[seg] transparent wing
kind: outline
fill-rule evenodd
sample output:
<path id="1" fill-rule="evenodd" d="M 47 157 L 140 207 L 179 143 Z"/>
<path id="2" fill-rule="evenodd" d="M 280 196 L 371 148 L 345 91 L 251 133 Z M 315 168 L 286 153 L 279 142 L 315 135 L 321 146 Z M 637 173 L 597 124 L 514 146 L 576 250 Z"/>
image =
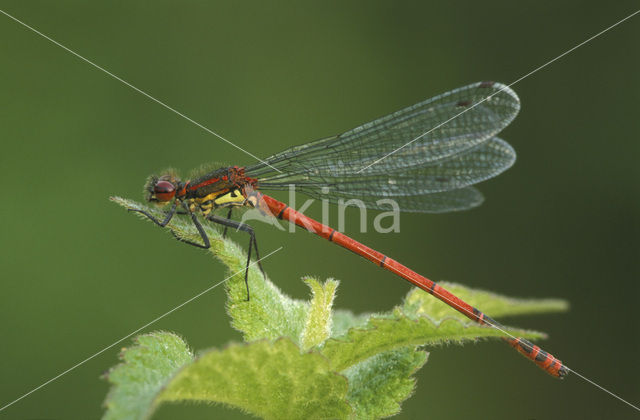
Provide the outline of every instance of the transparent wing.
<path id="1" fill-rule="evenodd" d="M 374 204 L 381 199 L 394 199 L 402 211 L 421 212 L 439 212 L 461 210 L 473 207 L 483 202 L 480 194 L 474 189 L 466 188 L 472 185 L 495 176 L 509 168 L 515 162 L 516 154 L 512 147 L 502 139 L 495 137 L 469 150 L 431 164 L 387 173 L 374 176 L 357 174 L 338 178 L 311 176 L 288 184 L 264 182 L 259 184 L 261 189 L 288 189 L 291 184 L 295 185 L 295 190 L 316 198 L 327 199 L 332 203 L 339 200 L 360 199 L 370 208 L 382 208 Z"/>
<path id="2" fill-rule="evenodd" d="M 350 202 L 350 200 L 359 200 L 366 208 L 384 210 L 393 210 L 396 204 L 399 211 L 409 212 L 432 213 L 441 213 L 466 210 L 480 205 L 484 200 L 483 196 L 480 191 L 473 187 L 467 187 L 455 190 L 435 193 L 427 195 L 400 196 L 392 197 L 369 196 L 352 197 L 327 194 L 323 194 L 317 190 L 312 190 L 304 192 L 308 195 L 318 199 L 327 199 L 330 203 L 346 205 L 351 204 L 357 204 L 358 201 Z"/>
<path id="3" fill-rule="evenodd" d="M 284 182 L 292 176 L 306 174 L 331 177 L 348 176 L 357 172 L 384 156 L 389 156 L 364 170 L 361 174 L 375 175 L 401 169 L 423 166 L 465 151 L 493 137 L 514 119 L 519 109 L 519 99 L 511 89 L 499 83 L 480 82 L 448 92 L 373 121 L 337 136 L 293 147 L 264 160 L 271 166 L 261 163 L 247 168 L 247 172 L 255 177 Z M 270 167 L 275 167 L 284 174 L 277 173 Z"/>
<path id="4" fill-rule="evenodd" d="M 376 205 L 377 201 L 384 198 L 394 199 L 403 211 L 440 212 L 466 209 L 480 204 L 483 198 L 477 190 L 467 187 L 497 175 L 512 165 L 515 159 L 515 152 L 506 142 L 494 136 L 511 122 L 519 110 L 519 100 L 512 90 L 502 84 L 483 82 L 457 89 L 376 120 L 338 136 L 291 148 L 265 160 L 283 173 L 279 173 L 263 163 L 247 168 L 246 175 L 258 178 L 260 189 L 285 189 L 294 183 L 296 190 L 312 196 L 336 202 L 340 199 L 361 199 L 369 208 L 389 208 Z M 371 166 L 367 166 L 388 154 L 386 158 Z"/>

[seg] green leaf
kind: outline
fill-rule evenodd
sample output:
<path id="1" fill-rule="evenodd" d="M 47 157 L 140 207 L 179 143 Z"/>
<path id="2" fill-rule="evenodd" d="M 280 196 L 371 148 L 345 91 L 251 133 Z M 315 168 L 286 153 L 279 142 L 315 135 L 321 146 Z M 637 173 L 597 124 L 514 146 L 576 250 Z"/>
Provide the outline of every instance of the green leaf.
<path id="1" fill-rule="evenodd" d="M 368 328 L 354 328 L 350 330 L 345 338 L 330 339 L 326 342 L 322 352 L 331 362 L 334 369 L 339 372 L 379 353 L 385 352 L 407 346 L 433 345 L 452 342 L 460 344 L 466 341 L 474 341 L 478 338 L 503 337 L 507 335 L 494 328 L 476 324 L 464 323 L 457 319 L 449 318 L 436 323 L 425 317 L 410 319 L 396 311 L 396 318 L 371 318 Z M 513 335 L 533 339 L 546 337 L 542 333 L 505 327 L 505 331 Z"/>
<path id="2" fill-rule="evenodd" d="M 281 337 L 288 337 L 297 343 L 304 328 L 306 316 L 308 309 L 308 303 L 290 298 L 282 293 L 274 284 L 263 278 L 261 274 L 251 272 L 249 283 L 251 294 L 251 300 L 247 302 L 244 282 L 229 283 L 228 290 L 227 312 L 232 317 L 231 326 L 243 333 L 244 341 L 252 341 L 265 338 L 270 339 Z"/>
<path id="3" fill-rule="evenodd" d="M 106 402 L 108 409 L 105 418 L 146 419 L 162 401 L 197 401 L 226 404 L 265 418 L 312 418 L 319 417 L 342 418 L 374 418 L 398 414 L 402 401 L 409 397 L 415 386 L 413 375 L 426 361 L 427 355 L 419 346 L 474 341 L 480 338 L 498 338 L 510 334 L 533 339 L 546 337 L 543 333 L 506 327 L 504 331 L 476 324 L 421 290 L 411 290 L 401 307 L 388 313 L 356 315 L 346 310 L 331 311 L 338 282 L 331 279 L 321 285 L 315 278 L 306 280 L 312 292 L 311 302 L 293 299 L 285 295 L 261 273 L 254 261 L 249 271 L 250 301 L 246 300 L 244 277 L 246 254 L 240 246 L 225 238 L 209 223 L 202 224 L 210 240 L 212 254 L 227 266 L 232 276 L 226 282 L 228 312 L 232 326 L 241 332 L 248 344 L 233 344 L 224 349 L 204 352 L 194 361 L 185 343 L 178 337 L 168 333 L 156 333 L 140 337 L 136 346 L 123 353 L 124 362 L 109 373 L 109 380 L 113 385 Z M 567 303 L 556 299 L 538 300 L 514 299 L 447 283 L 449 290 L 493 317 L 564 310 Z M 197 242 L 201 239 L 191 220 L 186 216 L 176 215 L 167 228 L 180 238 Z M 166 217 L 161 208 L 145 206 L 119 197 L 111 200 L 129 209 L 142 209 L 160 219 Z"/>
<path id="4" fill-rule="evenodd" d="M 415 387 L 415 379 L 411 376 L 426 363 L 428 353 L 423 351 L 416 351 L 414 347 L 405 347 L 398 350 L 378 354 L 350 368 L 346 369 L 343 373 L 349 381 L 349 391 L 347 397 L 348 401 L 355 409 L 355 418 L 366 419 L 386 417 L 399 413 L 401 408 L 400 404 L 411 395 Z"/>
<path id="5" fill-rule="evenodd" d="M 333 310 L 332 325 L 332 330 L 331 337 L 338 337 L 346 334 L 349 329 L 355 327 L 364 327 L 367 325 L 368 321 L 372 314 L 366 313 L 357 315 L 348 310 L 340 309 Z"/>
<path id="6" fill-rule="evenodd" d="M 493 318 L 516 315 L 566 311 L 569 303 L 560 299 L 517 299 L 504 296 L 478 289 L 474 289 L 453 283 L 441 282 L 440 285 L 455 295 Z M 427 316 L 434 320 L 441 320 L 447 317 L 454 317 L 461 320 L 469 321 L 469 319 L 436 298 L 419 289 L 415 288 L 408 293 L 403 309 L 404 313 L 410 316 Z"/>
<path id="7" fill-rule="evenodd" d="M 304 351 L 323 343 L 331 335 L 331 309 L 336 290 L 339 283 L 331 278 L 322 285 L 315 279 L 310 278 L 305 281 L 312 291 L 313 296 L 307 316 L 304 329 L 301 335 L 301 345 Z"/>
<path id="8" fill-rule="evenodd" d="M 103 418 L 107 420 L 126 419 L 144 419 L 149 418 L 157 404 L 156 395 L 175 373 L 184 365 L 192 361 L 194 357 L 185 342 L 175 334 L 160 331 L 139 336 L 135 339 L 136 345 L 121 352 L 120 357 L 123 362 L 110 370 L 105 376 L 112 386 L 104 404 L 107 410 Z"/>
<path id="9" fill-rule="evenodd" d="M 208 251 L 227 266 L 232 277 L 226 282 L 228 286 L 236 286 L 237 301 L 246 300 L 246 292 L 244 282 L 244 278 L 246 263 L 246 253 L 239 245 L 232 241 L 223 239 L 221 233 L 213 223 L 204 222 L 203 228 L 209 239 L 211 246 Z M 174 233 L 177 237 L 197 243 L 203 243 L 200 235 L 190 218 L 183 215 L 175 214 L 165 229 Z M 140 210 L 145 211 L 161 221 L 166 217 L 163 206 L 147 206 L 134 201 L 117 197 L 111 197 L 110 200 L 130 210 Z M 249 274 L 249 283 L 262 283 L 262 274 L 254 262 L 250 267 Z M 134 214 L 146 221 L 150 221 L 149 218 L 136 211 Z M 241 298 L 239 290 L 240 286 L 243 290 Z"/>
<path id="10" fill-rule="evenodd" d="M 244 281 L 245 268 L 247 259 L 245 251 L 233 241 L 223 239 L 220 231 L 212 226 L 212 223 L 203 223 L 203 227 L 211 243 L 210 253 L 228 267 L 229 273 L 233 275 L 225 284 L 229 298 L 227 302 L 227 310 L 232 319 L 232 326 L 243 334 L 245 340 L 250 341 L 265 338 L 273 339 L 284 336 L 289 337 L 297 343 L 304 327 L 308 304 L 302 301 L 293 299 L 285 295 L 271 282 L 265 278 L 255 262 L 250 266 L 248 281 L 252 299 L 247 302 L 246 287 Z M 175 215 L 165 228 L 181 238 L 201 243 L 200 235 L 190 219 L 182 215 Z M 131 200 L 112 196 L 112 201 L 128 209 L 143 210 L 161 220 L 166 216 L 161 207 L 144 205 Z M 149 219 L 136 211 L 135 214 L 148 222 Z"/>
<path id="11" fill-rule="evenodd" d="M 347 384 L 346 378 L 333 372 L 327 360 L 317 353 L 301 353 L 299 348 L 288 339 L 281 339 L 274 342 L 264 340 L 247 344 L 233 344 L 223 350 L 214 350 L 208 351 L 199 356 L 196 361 L 180 371 L 158 398 L 159 401 L 199 401 L 211 403 L 223 403 L 264 418 L 280 419 L 307 418 L 345 418 L 353 411 L 346 402 Z"/>

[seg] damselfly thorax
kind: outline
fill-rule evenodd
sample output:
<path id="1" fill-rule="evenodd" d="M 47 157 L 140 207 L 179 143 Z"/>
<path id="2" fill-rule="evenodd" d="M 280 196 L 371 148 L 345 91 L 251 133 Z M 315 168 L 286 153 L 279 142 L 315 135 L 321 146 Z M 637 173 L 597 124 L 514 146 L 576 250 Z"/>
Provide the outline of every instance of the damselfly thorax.
<path id="1" fill-rule="evenodd" d="M 211 211 L 219 208 L 238 207 L 249 205 L 240 188 L 226 188 L 221 190 L 213 192 L 203 197 L 190 198 L 187 200 L 191 212 L 198 210 L 206 217 Z"/>
<path id="2" fill-rule="evenodd" d="M 256 207 L 266 209 L 266 207 L 259 205 L 260 195 L 256 190 L 257 183 L 256 179 L 245 176 L 243 167 L 234 166 L 214 170 L 194 179 L 183 182 L 173 172 L 169 172 L 159 177 L 154 176 L 149 179 L 146 188 L 149 201 L 166 204 L 172 201 L 184 202 L 188 208 L 190 212 L 200 212 L 205 218 L 213 211 L 221 208 L 244 207 Z"/>

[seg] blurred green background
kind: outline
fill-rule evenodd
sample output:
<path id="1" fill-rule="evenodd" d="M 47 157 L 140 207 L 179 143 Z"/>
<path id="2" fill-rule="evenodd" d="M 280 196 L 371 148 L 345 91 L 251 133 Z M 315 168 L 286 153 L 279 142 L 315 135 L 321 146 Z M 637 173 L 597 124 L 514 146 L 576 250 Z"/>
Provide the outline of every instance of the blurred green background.
<path id="1" fill-rule="evenodd" d="M 0 1 L 1 8 L 260 157 L 309 140 L 335 134 L 428 97 L 481 79 L 510 83 L 634 11 L 638 2 L 401 2 L 262 2 Z M 224 267 L 202 251 L 178 243 L 158 228 L 138 220 L 107 200 L 113 194 L 140 200 L 145 176 L 169 166 L 187 170 L 210 161 L 247 165 L 251 158 L 0 14 L 1 172 L 4 188 L 0 236 L 1 302 L 0 405 L 6 404 L 225 277 Z M 522 101 L 521 114 L 503 134 L 519 153 L 512 170 L 480 186 L 487 199 L 482 208 L 451 215 L 403 215 L 400 234 L 358 233 L 354 210 L 346 232 L 433 279 L 454 281 L 514 296 L 566 298 L 572 304 L 571 312 L 509 320 L 513 324 L 543 330 L 551 335 L 543 345 L 580 373 L 637 404 L 640 387 L 637 355 L 640 229 L 639 174 L 640 16 L 636 16 L 514 86 Z M 574 375 L 561 382 L 548 377 L 502 344 L 493 342 L 463 347 L 435 348 L 399 418 L 630 418 L 637 412 Z M 263 255 L 282 245 L 284 249 L 264 263 L 269 274 L 284 291 L 301 299 L 309 294 L 299 278 L 305 274 L 342 279 L 336 306 L 362 312 L 387 310 L 399 302 L 410 286 L 388 273 L 303 231 L 292 234 L 255 224 Z M 109 386 L 98 376 L 117 362 L 117 353 L 126 340 L 0 413 L 1 418 L 98 418 Z M 176 331 L 196 350 L 241 339 L 229 326 L 222 289 L 216 289 L 147 329 Z M 154 418 L 244 418 L 236 410 L 206 406 L 166 406 Z M 308 214 L 320 214 L 319 202 Z"/>

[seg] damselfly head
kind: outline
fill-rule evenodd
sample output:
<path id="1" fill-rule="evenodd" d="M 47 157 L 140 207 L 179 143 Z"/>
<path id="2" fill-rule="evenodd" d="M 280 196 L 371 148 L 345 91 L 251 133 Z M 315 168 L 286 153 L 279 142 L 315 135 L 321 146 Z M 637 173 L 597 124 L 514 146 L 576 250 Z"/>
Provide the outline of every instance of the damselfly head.
<path id="1" fill-rule="evenodd" d="M 180 181 L 179 181 L 174 173 L 168 173 L 159 177 L 154 175 L 150 176 L 146 182 L 144 191 L 146 200 L 150 202 L 154 202 L 160 204 L 164 204 L 173 199 L 176 193 L 177 187 Z"/>

